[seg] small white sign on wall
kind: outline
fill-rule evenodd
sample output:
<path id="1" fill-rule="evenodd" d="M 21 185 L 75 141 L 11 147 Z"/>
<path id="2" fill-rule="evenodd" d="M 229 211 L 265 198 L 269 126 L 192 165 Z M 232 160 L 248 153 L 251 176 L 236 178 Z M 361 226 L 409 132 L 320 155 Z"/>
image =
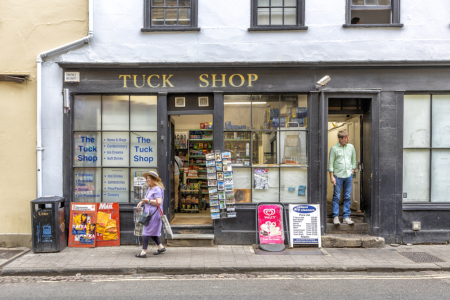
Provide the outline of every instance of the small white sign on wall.
<path id="1" fill-rule="evenodd" d="M 65 77 L 64 75 L 65 81 L 66 82 L 80 82 L 80 72 L 65 72 Z"/>

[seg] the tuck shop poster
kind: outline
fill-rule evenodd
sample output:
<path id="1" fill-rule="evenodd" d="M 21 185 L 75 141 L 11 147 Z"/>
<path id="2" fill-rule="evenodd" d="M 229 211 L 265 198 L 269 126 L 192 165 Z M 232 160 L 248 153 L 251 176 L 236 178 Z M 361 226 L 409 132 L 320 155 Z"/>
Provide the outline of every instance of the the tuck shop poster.
<path id="1" fill-rule="evenodd" d="M 258 208 L 258 220 L 260 243 L 263 244 L 284 244 L 284 238 L 282 224 L 281 210 L 280 206 L 276 205 L 260 205 Z"/>

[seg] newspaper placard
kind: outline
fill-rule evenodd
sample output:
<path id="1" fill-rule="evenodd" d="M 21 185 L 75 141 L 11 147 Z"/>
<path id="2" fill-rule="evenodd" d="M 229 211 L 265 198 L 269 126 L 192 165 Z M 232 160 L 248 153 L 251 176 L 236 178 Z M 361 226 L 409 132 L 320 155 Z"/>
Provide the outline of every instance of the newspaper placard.
<path id="1" fill-rule="evenodd" d="M 294 244 L 318 244 L 318 247 L 321 248 L 320 211 L 320 205 L 313 205 L 307 204 L 299 205 L 289 204 L 289 215 L 290 237 L 289 246 L 292 248 Z"/>

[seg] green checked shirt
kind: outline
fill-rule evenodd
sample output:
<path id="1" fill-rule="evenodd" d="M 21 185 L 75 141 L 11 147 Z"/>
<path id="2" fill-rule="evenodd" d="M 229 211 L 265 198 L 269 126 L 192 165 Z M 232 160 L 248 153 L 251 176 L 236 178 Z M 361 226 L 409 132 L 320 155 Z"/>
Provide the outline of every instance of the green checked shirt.
<path id="1" fill-rule="evenodd" d="M 356 154 L 354 146 L 350 144 L 343 146 L 339 143 L 331 148 L 329 156 L 329 166 L 328 171 L 333 172 L 336 177 L 341 178 L 349 178 L 352 174 L 352 169 L 356 169 Z"/>

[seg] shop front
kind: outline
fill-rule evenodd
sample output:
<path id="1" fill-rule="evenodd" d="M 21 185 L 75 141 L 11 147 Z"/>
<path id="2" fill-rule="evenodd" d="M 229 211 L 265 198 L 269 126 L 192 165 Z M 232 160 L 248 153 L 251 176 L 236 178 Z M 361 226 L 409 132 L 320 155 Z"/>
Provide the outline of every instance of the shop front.
<path id="1" fill-rule="evenodd" d="M 405 202 L 404 151 L 410 161 L 409 149 L 404 150 L 404 116 L 408 116 L 407 104 L 411 93 L 427 94 L 431 87 L 420 80 L 425 68 L 418 67 L 413 70 L 417 76 L 414 82 L 409 81 L 411 69 L 387 66 L 379 68 L 364 66 L 349 68 L 342 66 L 226 66 L 220 67 L 186 66 L 144 66 L 136 67 L 61 63 L 64 72 L 79 72 L 80 82 L 65 82 L 63 87 L 69 90 L 71 97 L 70 109 L 63 117 L 64 136 L 63 151 L 64 196 L 67 202 L 118 202 L 120 206 L 120 232 L 122 244 L 135 244 L 133 216 L 135 201 L 133 186 L 134 178 L 149 170 L 157 171 L 166 186 L 164 210 L 173 224 L 184 224 L 186 230 L 200 228 L 214 234 L 214 244 L 255 244 L 256 221 L 255 212 L 257 203 L 276 202 L 287 204 L 311 203 L 321 205 L 321 220 L 327 220 L 330 199 L 327 169 L 328 150 L 335 142 L 336 128 L 343 128 L 349 131 L 358 150 L 358 166 L 352 197 L 352 209 L 368 227 L 368 234 L 386 237 L 387 242 L 430 241 L 444 241 L 450 231 L 443 222 L 422 223 L 422 227 L 431 226 L 440 232 L 430 236 L 425 231 L 409 234 L 412 211 L 419 218 L 430 218 L 437 206 L 428 197 L 429 203 Z M 235 202 L 235 215 L 213 219 L 209 197 L 206 154 L 229 149 Z M 328 74 L 332 80 L 328 87 L 316 88 L 316 81 Z M 432 77 L 449 76 L 436 67 L 426 73 Z M 176 155 L 183 163 L 179 177 L 175 176 Z M 440 214 L 448 213 L 445 199 L 439 203 Z M 322 234 L 332 231 L 325 222 L 321 223 Z"/>

